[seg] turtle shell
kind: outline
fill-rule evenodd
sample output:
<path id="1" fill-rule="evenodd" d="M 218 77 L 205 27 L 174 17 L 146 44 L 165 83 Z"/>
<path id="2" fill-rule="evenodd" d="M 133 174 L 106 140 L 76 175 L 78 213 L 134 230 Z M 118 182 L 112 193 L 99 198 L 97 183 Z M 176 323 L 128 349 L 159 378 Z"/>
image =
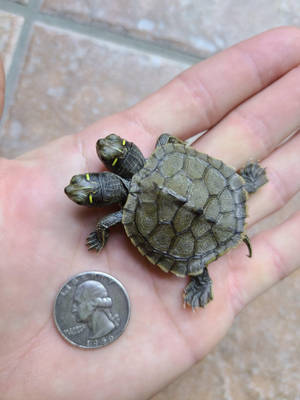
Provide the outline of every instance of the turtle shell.
<path id="1" fill-rule="evenodd" d="M 128 197 L 123 209 L 123 222 L 126 233 L 133 243 L 143 255 L 166 272 L 170 271 L 178 276 L 195 275 L 200 274 L 205 266 L 239 243 L 242 237 L 245 225 L 247 192 L 244 188 L 244 180 L 234 169 L 226 165 L 221 161 L 208 156 L 182 144 L 167 144 L 158 147 L 146 162 L 143 168 L 133 176 Z"/>

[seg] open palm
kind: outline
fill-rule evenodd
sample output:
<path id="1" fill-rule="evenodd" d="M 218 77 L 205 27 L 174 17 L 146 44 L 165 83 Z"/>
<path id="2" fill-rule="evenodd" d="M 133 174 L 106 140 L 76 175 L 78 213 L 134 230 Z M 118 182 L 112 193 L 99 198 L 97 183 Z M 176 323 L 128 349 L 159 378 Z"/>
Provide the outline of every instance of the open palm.
<path id="1" fill-rule="evenodd" d="M 300 31 L 294 28 L 283 28 L 268 32 L 223 52 L 186 71 L 162 89 L 131 109 L 105 119 L 76 135 L 65 137 L 15 160 L 0 160 L 0 246 L 1 260 L 0 384 L 3 399 L 112 399 L 144 399 L 152 395 L 210 351 L 228 330 L 236 314 L 251 300 L 299 266 L 300 213 L 295 214 L 283 224 L 252 238 L 253 257 L 248 259 L 246 246 L 241 245 L 208 267 L 213 281 L 214 300 L 196 312 L 183 308 L 182 291 L 187 281 L 160 271 L 139 254 L 120 227 L 113 228 L 108 242 L 102 253 L 88 252 L 84 244 L 86 236 L 92 231 L 100 214 L 112 211 L 83 209 L 69 201 L 63 191 L 71 176 L 78 173 L 101 171 L 102 167 L 95 151 L 96 140 L 112 132 L 136 143 L 147 157 L 153 150 L 156 139 L 164 131 L 184 139 L 205 129 L 210 130 L 195 143 L 195 148 L 238 168 L 250 160 L 261 160 L 270 181 L 249 199 L 249 226 L 280 208 L 300 189 L 299 153 L 300 137 L 298 133 L 279 147 L 280 143 L 300 127 L 300 78 Z M 52 309 L 57 290 L 71 275 L 88 270 L 107 272 L 119 279 L 127 288 L 132 303 L 132 315 L 127 330 L 116 342 L 102 349 L 86 351 L 71 346 L 60 337 L 55 328 L 52 317 Z"/>

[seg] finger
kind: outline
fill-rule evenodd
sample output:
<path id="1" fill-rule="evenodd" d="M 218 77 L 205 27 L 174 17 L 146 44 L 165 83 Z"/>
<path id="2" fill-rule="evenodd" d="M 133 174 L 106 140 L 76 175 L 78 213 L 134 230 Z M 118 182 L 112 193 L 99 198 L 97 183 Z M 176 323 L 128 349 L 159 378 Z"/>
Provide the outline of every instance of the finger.
<path id="1" fill-rule="evenodd" d="M 300 67 L 297 67 L 263 90 L 239 106 L 226 117 L 199 140 L 195 147 L 238 168 L 251 159 L 259 160 L 265 157 L 289 135 L 300 127 L 300 90 L 299 86 L 300 74 Z"/>
<path id="2" fill-rule="evenodd" d="M 268 183 L 266 184 L 254 194 L 250 196 L 248 203 L 249 209 L 249 218 L 248 222 L 250 226 L 255 223 L 281 208 L 300 190 L 300 175 L 299 162 L 300 140 L 300 132 L 271 154 L 262 164 L 266 171 L 268 179 Z"/>
<path id="3" fill-rule="evenodd" d="M 159 91 L 130 110 L 131 118 L 145 131 L 150 132 L 156 136 L 163 132 L 169 132 L 175 135 L 185 138 L 213 126 L 231 110 L 251 96 L 258 92 L 299 64 L 300 60 L 300 31 L 296 28 L 279 28 L 262 34 L 234 46 L 194 66 L 181 74 Z"/>
<path id="4" fill-rule="evenodd" d="M 89 169 L 99 166 L 95 150 L 95 143 L 98 138 L 113 132 L 131 141 L 135 141 L 147 157 L 153 149 L 153 138 L 166 131 L 184 138 L 214 125 L 236 106 L 265 87 L 300 63 L 300 31 L 296 28 L 280 28 L 265 33 L 241 43 L 196 65 L 176 78 L 163 88 L 145 100 L 129 110 L 103 119 L 76 135 L 75 139 L 71 138 L 66 140 L 66 149 L 74 149 L 86 158 Z"/>
<path id="5" fill-rule="evenodd" d="M 187 136 L 214 124 L 234 107 L 246 98 L 252 95 L 297 65 L 300 61 L 299 41 L 299 30 L 295 28 L 282 28 L 265 33 L 231 48 L 199 64 L 187 71 L 164 88 L 131 110 L 104 119 L 94 124 L 79 134 L 64 140 L 66 144 L 60 143 L 69 154 L 75 152 L 77 165 L 78 161 L 88 169 L 98 168 L 99 162 L 95 150 L 95 144 L 97 139 L 109 133 L 114 132 L 138 144 L 145 155 L 149 155 L 153 149 L 153 135 L 157 136 L 165 130 L 175 134 L 183 133 Z M 206 98 L 205 92 L 202 88 L 201 82 L 205 83 L 208 92 L 214 93 L 214 102 L 219 105 L 212 111 L 208 111 L 210 102 Z M 212 114 L 209 122 L 205 120 L 203 113 Z M 60 157 L 67 159 L 65 150 Z M 21 157 L 25 158 L 34 156 L 32 153 Z M 193 94 L 187 87 L 194 88 Z M 274 43 L 276 43 L 276 52 L 274 52 Z"/>
<path id="6" fill-rule="evenodd" d="M 300 212 L 297 212 L 289 219 L 277 227 L 259 234 L 254 237 L 251 242 L 254 250 L 253 258 L 243 257 L 244 250 L 241 246 L 227 256 L 230 261 L 230 269 L 228 281 L 228 286 L 235 315 L 247 304 L 260 294 L 285 277 L 298 267 L 300 263 L 299 250 L 300 220 Z"/>

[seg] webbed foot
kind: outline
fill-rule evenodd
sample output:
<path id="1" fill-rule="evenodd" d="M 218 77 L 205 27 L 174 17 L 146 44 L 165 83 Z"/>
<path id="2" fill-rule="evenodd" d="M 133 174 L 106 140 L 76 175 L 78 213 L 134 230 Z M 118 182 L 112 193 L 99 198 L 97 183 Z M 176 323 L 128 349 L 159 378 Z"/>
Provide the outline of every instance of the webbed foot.
<path id="1" fill-rule="evenodd" d="M 200 275 L 191 277 L 191 280 L 184 290 L 184 305 L 188 304 L 193 310 L 197 307 L 205 307 L 206 304 L 213 299 L 212 288 L 212 281 L 208 273 L 207 268 L 204 268 L 203 273 Z"/>
<path id="2" fill-rule="evenodd" d="M 101 251 L 108 239 L 109 235 L 109 228 L 121 222 L 122 218 L 122 210 L 120 210 L 108 215 L 104 217 L 99 220 L 96 227 L 96 231 L 90 233 L 86 241 L 87 246 L 90 251 L 94 249 L 98 252 Z"/>
<path id="3" fill-rule="evenodd" d="M 90 233 L 86 240 L 86 244 L 88 248 L 88 250 L 96 250 L 98 253 L 103 248 L 106 242 L 108 237 L 108 233 L 106 230 L 102 230 L 101 233 L 100 238 L 96 231 Z"/>
<path id="4" fill-rule="evenodd" d="M 251 163 L 247 164 L 244 168 L 240 170 L 240 174 L 244 179 L 246 184 L 245 185 L 245 189 L 246 189 L 248 193 L 252 193 L 256 192 L 257 189 L 263 185 L 268 181 L 266 174 L 265 169 L 261 167 L 258 163 L 254 162 L 256 163 Z"/>

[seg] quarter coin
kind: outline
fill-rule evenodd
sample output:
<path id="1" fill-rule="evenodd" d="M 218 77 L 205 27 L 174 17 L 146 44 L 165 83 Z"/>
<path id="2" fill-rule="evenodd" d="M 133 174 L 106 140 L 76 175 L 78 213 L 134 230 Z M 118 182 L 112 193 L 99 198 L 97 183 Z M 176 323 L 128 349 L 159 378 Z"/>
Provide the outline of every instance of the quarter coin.
<path id="1" fill-rule="evenodd" d="M 59 291 L 54 306 L 54 318 L 57 329 L 67 341 L 76 346 L 83 348 L 97 348 L 105 346 L 117 340 L 124 331 L 128 323 L 130 315 L 130 306 L 129 297 L 125 288 L 117 279 L 105 273 L 99 272 L 91 271 L 78 274 L 65 283 Z"/>

